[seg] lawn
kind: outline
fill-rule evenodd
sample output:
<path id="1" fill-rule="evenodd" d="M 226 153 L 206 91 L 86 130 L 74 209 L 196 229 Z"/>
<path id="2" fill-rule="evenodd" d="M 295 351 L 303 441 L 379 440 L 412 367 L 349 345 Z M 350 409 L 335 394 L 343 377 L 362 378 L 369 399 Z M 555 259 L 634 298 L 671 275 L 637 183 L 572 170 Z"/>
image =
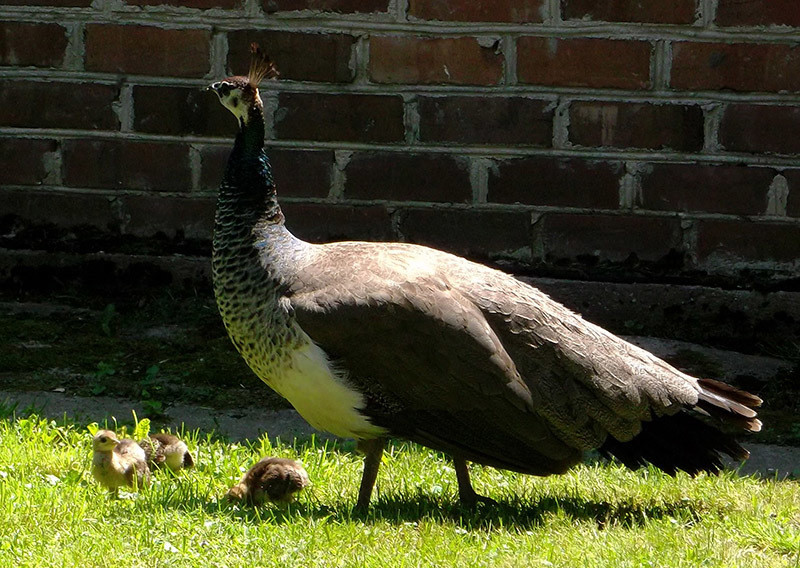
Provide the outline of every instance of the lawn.
<path id="1" fill-rule="evenodd" d="M 800 484 L 796 481 L 757 480 L 728 472 L 718 476 L 670 477 L 650 468 L 633 473 L 613 464 L 587 463 L 562 476 L 541 479 L 479 467 L 473 468 L 475 488 L 499 502 L 497 506 L 480 505 L 474 512 L 457 505 L 454 473 L 445 456 L 405 443 L 390 445 L 379 476 L 379 486 L 370 511 L 363 515 L 352 512 L 362 463 L 352 443 L 328 444 L 310 440 L 271 444 L 267 436 L 244 446 L 196 432 L 186 435 L 198 466 L 179 475 L 157 471 L 153 487 L 139 494 L 122 492 L 115 500 L 96 484 L 90 474 L 91 436 L 85 424 L 9 415 L 0 420 L 0 566 L 373 566 L 377 567 L 414 566 L 670 566 L 770 567 L 800 565 Z M 314 485 L 285 509 L 270 505 L 255 509 L 230 504 L 220 498 L 244 470 L 264 455 L 290 457 L 304 462 Z"/>

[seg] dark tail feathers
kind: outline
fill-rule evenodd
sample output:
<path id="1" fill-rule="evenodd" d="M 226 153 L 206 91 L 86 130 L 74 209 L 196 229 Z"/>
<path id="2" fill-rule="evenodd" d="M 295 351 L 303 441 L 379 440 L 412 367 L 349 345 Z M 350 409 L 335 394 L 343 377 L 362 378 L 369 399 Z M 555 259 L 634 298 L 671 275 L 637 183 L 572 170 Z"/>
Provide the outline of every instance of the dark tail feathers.
<path id="1" fill-rule="evenodd" d="M 675 415 L 662 417 L 643 423 L 641 433 L 625 443 L 609 437 L 600 449 L 601 454 L 607 457 L 613 456 L 628 467 L 635 469 L 649 463 L 670 474 L 675 474 L 678 469 L 694 475 L 704 471 L 717 472 L 723 468 L 722 454 L 726 454 L 737 460 L 745 460 L 750 454 L 730 436 L 683 411 Z"/>
<path id="2" fill-rule="evenodd" d="M 642 424 L 642 431 L 628 442 L 621 442 L 610 436 L 599 451 L 607 457 L 612 455 L 628 467 L 635 468 L 650 463 L 672 475 L 679 469 L 694 475 L 703 471 L 717 472 L 723 467 L 722 454 L 726 454 L 737 460 L 745 460 L 750 454 L 733 437 L 700 419 L 687 409 L 674 415 L 660 417 Z M 721 423 L 736 426 L 747 431 L 758 432 L 762 427 L 755 410 L 762 402 L 759 397 L 718 381 L 710 379 L 697 379 L 700 390 L 697 404 L 692 410 L 701 414 L 712 417 Z"/>

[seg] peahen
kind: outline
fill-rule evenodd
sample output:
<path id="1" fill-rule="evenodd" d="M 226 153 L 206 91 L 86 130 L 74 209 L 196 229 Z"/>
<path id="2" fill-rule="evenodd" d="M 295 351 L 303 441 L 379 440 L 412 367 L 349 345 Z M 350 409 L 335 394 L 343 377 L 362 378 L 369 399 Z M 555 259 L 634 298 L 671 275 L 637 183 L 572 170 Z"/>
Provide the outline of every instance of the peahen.
<path id="1" fill-rule="evenodd" d="M 582 319 L 538 290 L 502 272 L 441 251 L 405 243 L 340 242 L 314 245 L 296 238 L 286 229 L 264 143 L 264 115 L 258 87 L 261 80 L 278 76 L 271 61 L 254 44 L 249 75 L 226 78 L 209 86 L 237 119 L 239 128 L 218 195 L 213 246 L 213 281 L 219 311 L 233 343 L 257 376 L 288 400 L 313 427 L 356 440 L 367 455 L 356 507 L 368 507 L 387 436 L 405 438 L 453 456 L 461 502 L 468 505 L 484 499 L 471 488 L 467 461 L 535 475 L 560 474 L 581 460 L 586 450 L 599 449 L 633 468 L 648 462 L 670 473 L 680 469 L 692 473 L 720 470 L 722 453 L 743 460 L 749 452 L 712 424 L 726 423 L 746 432 L 761 430 L 755 411 L 760 398 L 717 381 L 688 376 L 649 353 Z"/>

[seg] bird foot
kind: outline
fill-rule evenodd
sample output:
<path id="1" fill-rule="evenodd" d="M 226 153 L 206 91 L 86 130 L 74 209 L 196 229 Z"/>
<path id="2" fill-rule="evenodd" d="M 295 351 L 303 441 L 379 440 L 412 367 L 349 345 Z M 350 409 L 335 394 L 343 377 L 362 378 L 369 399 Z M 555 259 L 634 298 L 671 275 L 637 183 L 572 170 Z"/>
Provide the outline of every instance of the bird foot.
<path id="1" fill-rule="evenodd" d="M 474 492 L 466 494 L 460 493 L 459 496 L 460 503 L 465 507 L 471 509 L 475 509 L 478 503 L 482 503 L 494 506 L 498 505 L 497 501 L 491 498 L 479 494 L 473 491 Z"/>

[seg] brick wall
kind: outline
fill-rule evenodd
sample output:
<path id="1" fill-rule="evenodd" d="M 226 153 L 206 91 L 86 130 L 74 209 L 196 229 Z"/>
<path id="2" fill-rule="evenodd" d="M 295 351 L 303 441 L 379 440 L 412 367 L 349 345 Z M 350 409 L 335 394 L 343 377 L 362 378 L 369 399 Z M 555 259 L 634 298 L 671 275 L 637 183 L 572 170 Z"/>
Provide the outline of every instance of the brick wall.
<path id="1" fill-rule="evenodd" d="M 0 247 L 67 253 L 208 254 L 215 193 L 236 127 L 234 120 L 202 86 L 247 66 L 249 42 L 258 41 L 276 59 L 282 80 L 263 86 L 272 159 L 289 224 L 298 235 L 313 240 L 345 238 L 394 239 L 430 244 L 479 259 L 513 262 L 518 269 L 581 277 L 654 279 L 679 276 L 688 281 L 790 281 L 800 276 L 800 1 L 788 0 L 506 0 L 482 3 L 464 0 L 3 0 L 0 14 Z"/>

